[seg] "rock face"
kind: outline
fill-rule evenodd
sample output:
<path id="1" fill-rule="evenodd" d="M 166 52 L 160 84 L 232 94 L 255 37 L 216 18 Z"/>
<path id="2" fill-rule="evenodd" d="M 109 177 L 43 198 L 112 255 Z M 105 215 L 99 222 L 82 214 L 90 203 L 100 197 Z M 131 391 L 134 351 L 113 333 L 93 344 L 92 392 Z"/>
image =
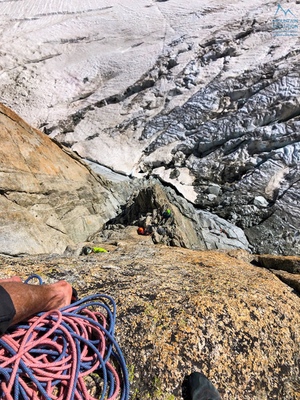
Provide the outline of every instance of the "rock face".
<path id="1" fill-rule="evenodd" d="M 0 253 L 13 255 L 20 254 L 62 253 L 67 246 L 86 240 L 87 236 L 101 228 L 105 221 L 114 215 L 118 204 L 110 192 L 107 183 L 94 174 L 90 170 L 79 158 L 64 149 L 41 132 L 28 126 L 23 120 L 4 106 L 0 105 L 0 138 L 1 142 L 0 155 L 0 214 Z"/>
<path id="2" fill-rule="evenodd" d="M 117 338 L 127 361 L 131 384 L 130 399 L 182 400 L 182 386 L 185 376 L 194 371 L 201 371 L 208 376 L 218 389 L 223 399 L 264 400 L 294 400 L 299 398 L 300 392 L 299 370 L 300 338 L 300 303 L 298 294 L 282 282 L 270 271 L 252 265 L 245 261 L 250 255 L 243 251 L 232 251 L 228 254 L 214 251 L 201 252 L 175 247 L 154 244 L 149 236 L 137 236 L 135 226 L 111 232 L 110 238 L 92 244 L 106 248 L 109 252 L 85 256 L 60 258 L 56 256 L 23 258 L 0 257 L 0 277 L 20 274 L 24 279 L 33 273 L 39 274 L 47 282 L 57 279 L 66 279 L 72 283 L 82 297 L 88 294 L 105 293 L 112 295 L 117 303 Z"/>
<path id="3" fill-rule="evenodd" d="M 222 219 L 208 212 L 202 211 L 195 212 L 195 209 L 186 201 L 181 197 L 176 195 L 173 189 L 163 187 L 157 183 L 149 184 L 148 182 L 147 186 L 134 193 L 128 201 L 121 214 L 106 223 L 107 229 L 120 229 L 120 227 L 134 225 L 145 228 L 145 234 L 150 234 L 154 243 L 163 243 L 167 245 L 187 248 L 204 250 L 209 249 L 222 249 L 239 248 L 249 250 L 248 242 L 242 230 Z M 108 235 L 105 230 L 100 232 L 100 237 Z M 168 209 L 170 214 L 165 214 Z M 93 235 L 94 240 L 98 235 Z"/>
<path id="4" fill-rule="evenodd" d="M 207 212 L 196 213 L 192 206 L 183 198 L 179 196 L 171 189 L 165 189 L 155 180 L 144 182 L 138 179 L 118 178 L 108 174 L 109 181 L 93 172 L 78 156 L 52 140 L 42 132 L 32 128 L 5 106 L 0 105 L 0 138 L 3 145 L 0 150 L 0 190 L 1 218 L 0 253 L 7 255 L 53 253 L 63 254 L 66 249 L 76 246 L 102 230 L 105 224 L 114 218 L 123 220 L 123 225 L 133 225 L 150 211 L 163 211 L 165 204 L 172 204 L 174 217 L 163 234 L 156 232 L 155 240 L 170 245 L 201 249 L 236 248 L 248 249 L 248 242 L 242 230 L 222 219 Z M 124 209 L 127 216 L 124 221 Z"/>
<path id="5" fill-rule="evenodd" d="M 130 375 L 132 400 L 183 400 L 182 387 L 185 376 L 195 370 L 204 372 L 219 390 L 224 400 L 294 400 L 300 398 L 300 341 L 299 258 L 272 258 L 264 253 L 298 255 L 300 250 L 299 199 L 300 138 L 299 133 L 299 32 L 286 36 L 276 36 L 277 20 L 300 16 L 300 1 L 280 8 L 276 2 L 211 0 L 171 1 L 105 0 L 40 2 L 0 1 L 1 50 L 0 71 L 1 102 L 17 112 L 31 127 L 5 106 L 0 107 L 0 276 L 40 274 L 46 282 L 63 278 L 71 282 L 81 295 L 103 292 L 113 295 L 118 305 L 117 337 L 125 355 Z M 104 247 L 109 252 L 75 257 L 86 244 Z M 138 225 L 154 229 L 153 236 L 136 235 Z M 249 249 L 262 255 L 257 258 L 244 251 L 216 252 L 216 249 Z M 82 159 L 106 174 L 109 180 L 95 174 Z M 49 253 L 48 257 L 7 257 L 28 254 Z M 172 218 L 162 222 L 164 208 L 171 209 Z M 204 253 L 194 249 L 213 249 Z"/>
<path id="6" fill-rule="evenodd" d="M 243 229 L 256 253 L 300 254 L 299 219 L 299 70 L 298 27 L 282 32 L 277 20 L 300 17 L 300 3 L 279 6 L 276 2 L 263 3 L 257 0 L 248 3 L 237 1 L 227 3 L 221 0 L 210 3 L 198 0 L 183 4 L 181 0 L 141 2 L 137 0 L 114 1 L 113 5 L 93 0 L 87 3 L 58 1 L 40 4 L 30 0 L 25 7 L 17 7 L 18 2 L 0 3 L 2 38 L 1 47 L 1 86 L 5 102 L 29 122 L 76 151 L 80 156 L 125 174 L 139 177 L 154 176 L 173 187 L 198 208 L 211 212 Z"/>
<path id="7" fill-rule="evenodd" d="M 296 290 L 296 292 L 300 293 L 300 261 L 299 257 L 294 256 L 282 257 L 284 256 L 263 255 L 255 257 L 258 264 L 259 265 L 269 269 L 280 279 L 285 283 Z"/>

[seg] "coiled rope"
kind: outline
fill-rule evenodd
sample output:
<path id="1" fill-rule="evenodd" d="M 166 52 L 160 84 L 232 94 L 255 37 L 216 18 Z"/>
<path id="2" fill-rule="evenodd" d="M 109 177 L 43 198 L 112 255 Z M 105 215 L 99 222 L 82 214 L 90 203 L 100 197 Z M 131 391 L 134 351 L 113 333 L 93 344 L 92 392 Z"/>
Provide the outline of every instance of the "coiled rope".
<path id="1" fill-rule="evenodd" d="M 129 400 L 129 384 L 127 368 L 122 352 L 114 337 L 116 316 L 116 306 L 114 301 L 110 296 L 103 294 L 96 294 L 84 298 L 75 302 L 69 306 L 56 310 L 41 313 L 31 318 L 28 322 L 16 325 L 0 338 L 0 398 L 10 400 L 36 400 L 40 399 L 71 400 Z M 34 275 L 27 279 L 26 283 L 34 277 L 42 281 L 39 276 Z"/>

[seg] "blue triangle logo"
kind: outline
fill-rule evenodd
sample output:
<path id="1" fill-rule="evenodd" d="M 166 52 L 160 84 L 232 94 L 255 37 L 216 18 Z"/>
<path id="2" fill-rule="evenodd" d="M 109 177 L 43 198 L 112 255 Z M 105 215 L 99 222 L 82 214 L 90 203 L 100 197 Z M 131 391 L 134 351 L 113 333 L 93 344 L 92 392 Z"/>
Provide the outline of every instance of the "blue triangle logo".
<path id="1" fill-rule="evenodd" d="M 284 8 L 279 4 L 278 3 L 277 9 L 275 15 L 275 16 L 280 12 L 284 13 L 285 16 L 289 16 L 287 15 L 290 14 L 294 17 L 296 17 L 290 9 L 284 10 Z"/>

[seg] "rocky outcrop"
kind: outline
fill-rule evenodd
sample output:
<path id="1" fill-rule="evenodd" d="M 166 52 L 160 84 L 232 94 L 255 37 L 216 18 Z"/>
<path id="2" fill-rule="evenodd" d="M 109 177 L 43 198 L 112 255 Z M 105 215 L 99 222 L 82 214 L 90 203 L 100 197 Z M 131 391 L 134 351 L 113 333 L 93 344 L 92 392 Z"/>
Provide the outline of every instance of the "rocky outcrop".
<path id="1" fill-rule="evenodd" d="M 300 295 L 300 274 L 292 274 L 287 272 L 283 270 L 272 270 L 273 273 L 280 279 L 289 286 L 294 289 L 296 294 Z"/>
<path id="2" fill-rule="evenodd" d="M 249 249 L 248 242 L 242 230 L 222 219 L 208 212 L 199 210 L 195 211 L 191 204 L 181 197 L 177 195 L 172 189 L 163 187 L 154 181 L 152 184 L 148 183 L 145 187 L 134 193 L 123 208 L 122 213 L 106 223 L 106 230 L 100 232 L 100 236 L 107 236 L 107 230 L 124 228 L 126 226 L 134 225 L 145 229 L 145 234 L 150 235 L 154 243 L 161 243 L 172 246 L 183 247 L 202 250 L 211 249 L 228 249 L 232 248 Z M 169 210 L 169 215 L 165 213 Z M 97 238 L 96 234 L 93 239 Z"/>
<path id="3" fill-rule="evenodd" d="M 136 0 L 125 0 L 104 7 L 87 3 L 70 6 L 62 2 L 46 3 L 41 10 L 34 0 L 28 8 L 15 8 L 16 2 L 4 3 L 1 24 L 3 31 L 0 84 L 5 102 L 34 126 L 40 128 L 81 156 L 123 174 L 141 178 L 154 176 L 173 188 L 198 209 L 215 214 L 242 229 L 255 252 L 291 255 L 300 253 L 299 198 L 299 114 L 299 69 L 298 28 L 281 35 L 279 22 L 292 14 L 296 20 L 300 15 L 300 3 L 290 4 L 288 10 L 274 2 L 264 3 L 260 1 L 227 3 L 218 0 L 211 4 L 196 0 L 183 4 L 181 0 L 159 2 L 151 0 L 145 5 Z"/>
<path id="4" fill-rule="evenodd" d="M 18 274 L 25 278 L 34 273 L 39 273 L 47 283 L 56 279 L 68 279 L 78 291 L 80 296 L 96 293 L 106 293 L 112 295 L 117 303 L 116 336 L 126 358 L 131 383 L 130 398 L 159 400 L 174 399 L 183 400 L 182 389 L 184 377 L 194 371 L 201 371 L 208 376 L 218 389 L 224 400 L 234 399 L 253 400 L 294 400 L 299 397 L 300 311 L 299 296 L 267 269 L 257 267 L 244 260 L 252 257 L 244 251 L 217 252 L 212 250 L 203 252 L 154 244 L 149 236 L 137 236 L 135 226 L 110 232 L 110 237 L 94 243 L 109 252 L 76 257 L 60 257 L 55 256 L 23 258 L 0 257 L 0 278 Z"/>
<path id="5" fill-rule="evenodd" d="M 290 273 L 299 274 L 300 272 L 300 261 L 299 257 L 293 256 L 284 257 L 280 256 L 264 255 L 258 255 L 257 258 L 258 263 L 262 266 L 269 269 L 279 270 L 283 270 L 288 272 Z"/>
<path id="6" fill-rule="evenodd" d="M 287 257 L 270 255 L 266 254 L 267 255 L 259 255 L 254 257 L 254 263 L 257 263 L 258 265 L 269 269 L 280 279 L 295 290 L 300 296 L 300 258 L 295 256 L 289 256 Z"/>
<path id="7" fill-rule="evenodd" d="M 130 375 L 132 399 L 181 400 L 183 378 L 193 370 L 203 371 L 217 387 L 224 399 L 263 400 L 294 400 L 300 397 L 299 365 L 300 343 L 299 265 L 284 258 L 275 260 L 268 256 L 257 257 L 233 248 L 239 247 L 261 253 L 300 254 L 299 202 L 299 35 L 276 36 L 273 20 L 286 18 L 287 10 L 279 8 L 277 2 L 205 2 L 117 0 L 103 6 L 97 1 L 81 2 L 39 2 L 28 0 L 25 7 L 19 7 L 19 2 L 1 2 L 1 102 L 18 112 L 34 129 L 5 107 L 0 107 L 0 253 L 9 255 L 49 253 L 42 257 L 0 257 L 0 276 L 40 274 L 47 281 L 67 278 L 82 296 L 97 292 L 109 293 L 118 301 L 117 338 L 125 354 Z M 84 244 L 106 248 L 106 253 L 78 256 Z M 81 158 L 87 159 L 92 166 L 109 168 L 109 181 L 94 173 Z M 136 235 L 139 224 L 154 228 L 154 236 Z M 171 209 L 173 219 L 164 222 L 158 231 L 165 205 Z M 293 15 L 300 17 L 300 2 L 288 4 Z M 215 249 L 201 252 L 182 247 Z M 231 248 L 229 253 L 214 250 Z M 52 140 L 34 128 L 42 129 Z"/>
<path id="8" fill-rule="evenodd" d="M 0 149 L 0 233 L 0 253 L 14 255 L 21 254 L 62 253 L 67 246 L 85 240 L 88 236 L 101 228 L 108 218 L 113 216 L 118 207 L 118 202 L 110 192 L 108 183 L 93 173 L 77 156 L 63 148 L 41 132 L 32 128 L 9 109 L 0 104 L 0 138 L 2 145 Z"/>
<path id="9" fill-rule="evenodd" d="M 66 250 L 86 241 L 90 237 L 103 230 L 104 226 L 114 222 L 108 222 L 115 218 L 115 224 L 118 219 L 125 225 L 134 225 L 150 211 L 162 211 L 166 204 L 172 204 L 172 211 L 175 217 L 162 234 L 155 233 L 156 241 L 171 245 L 202 249 L 235 248 L 248 249 L 248 243 L 242 230 L 207 212 L 196 212 L 190 204 L 171 189 L 164 189 L 159 182 L 117 177 L 105 171 L 100 175 L 95 173 L 78 156 L 50 138 L 42 132 L 32 128 L 5 106 L 0 105 L 1 140 L 4 144 L 0 150 L 0 190 L 1 218 L 0 253 L 10 255 L 52 253 L 62 254 Z M 107 175 L 108 179 L 103 178 L 103 174 Z M 158 223 L 153 220 L 153 226 Z"/>

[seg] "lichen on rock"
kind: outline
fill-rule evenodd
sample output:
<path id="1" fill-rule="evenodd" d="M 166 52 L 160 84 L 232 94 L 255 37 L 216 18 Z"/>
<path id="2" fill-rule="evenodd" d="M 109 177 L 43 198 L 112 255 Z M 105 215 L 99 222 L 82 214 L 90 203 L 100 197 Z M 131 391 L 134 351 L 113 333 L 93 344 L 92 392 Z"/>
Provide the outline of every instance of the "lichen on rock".
<path id="1" fill-rule="evenodd" d="M 96 243 L 110 252 L 72 257 L 47 256 L 15 258 L 1 257 L 1 276 L 20 275 L 24 278 L 33 273 L 39 273 L 46 282 L 61 278 L 69 280 L 82 296 L 94 293 L 106 293 L 112 295 L 117 303 L 117 315 L 116 334 L 126 359 L 131 381 L 131 398 L 161 400 L 182 398 L 182 386 L 185 376 L 195 370 L 201 371 L 209 377 L 225 399 L 239 398 L 245 400 L 293 400 L 299 396 L 300 304 L 298 295 L 268 270 L 254 265 L 247 261 L 246 252 L 232 251 L 198 251 L 162 245 L 154 245 L 150 237 L 137 235 L 135 227 L 127 227 L 119 232 L 118 238 Z"/>

